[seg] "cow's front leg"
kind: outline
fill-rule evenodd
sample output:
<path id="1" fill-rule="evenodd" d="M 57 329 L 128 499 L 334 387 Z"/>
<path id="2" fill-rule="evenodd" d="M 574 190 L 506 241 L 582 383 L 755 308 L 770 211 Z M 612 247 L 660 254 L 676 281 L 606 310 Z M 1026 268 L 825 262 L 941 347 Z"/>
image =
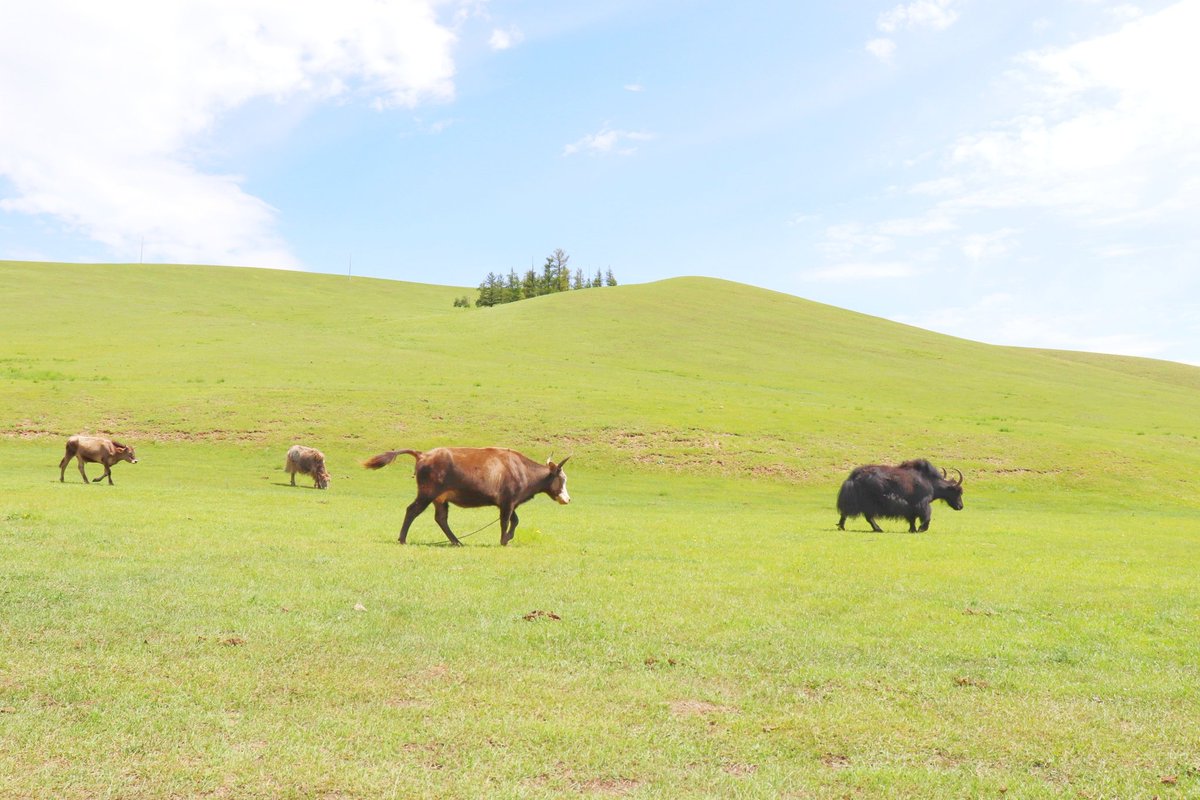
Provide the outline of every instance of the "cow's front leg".
<path id="1" fill-rule="evenodd" d="M 873 517 L 868 515 L 864 515 L 864 517 L 871 526 L 874 532 L 882 532 L 882 528 L 876 523 Z"/>
<path id="2" fill-rule="evenodd" d="M 916 517 L 908 517 L 909 528 L 909 532 L 917 532 L 916 523 L 915 525 Z"/>
<path id="3" fill-rule="evenodd" d="M 100 476 L 93 480 L 93 482 L 100 482 L 106 478 L 108 478 L 108 484 L 113 485 L 111 477 L 111 466 L 107 464 L 104 464 L 104 473 Z"/>
<path id="4" fill-rule="evenodd" d="M 846 516 L 842 515 L 839 520 L 837 524 L 837 529 L 844 531 L 845 529 L 844 524 L 845 526 Z"/>
<path id="5" fill-rule="evenodd" d="M 501 515 L 501 546 L 507 545 L 514 537 L 515 532 L 519 519 L 514 509 L 509 509 L 506 514 L 502 508 Z"/>
<path id="6" fill-rule="evenodd" d="M 452 532 L 448 524 L 448 504 L 445 502 L 435 502 L 435 519 L 453 546 L 461 546 L 461 542 Z"/>

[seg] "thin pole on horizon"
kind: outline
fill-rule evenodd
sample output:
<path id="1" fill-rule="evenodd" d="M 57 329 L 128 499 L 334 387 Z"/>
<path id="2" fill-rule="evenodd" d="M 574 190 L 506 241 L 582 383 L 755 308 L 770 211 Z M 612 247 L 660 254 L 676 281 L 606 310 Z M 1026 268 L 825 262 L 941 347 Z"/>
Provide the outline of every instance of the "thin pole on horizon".
<path id="1" fill-rule="evenodd" d="M 348 257 L 348 280 L 352 280 L 352 253 Z"/>
<path id="2" fill-rule="evenodd" d="M 139 264 L 144 263 L 143 258 L 144 260 L 144 234 L 141 238 L 141 241 L 139 251 Z"/>

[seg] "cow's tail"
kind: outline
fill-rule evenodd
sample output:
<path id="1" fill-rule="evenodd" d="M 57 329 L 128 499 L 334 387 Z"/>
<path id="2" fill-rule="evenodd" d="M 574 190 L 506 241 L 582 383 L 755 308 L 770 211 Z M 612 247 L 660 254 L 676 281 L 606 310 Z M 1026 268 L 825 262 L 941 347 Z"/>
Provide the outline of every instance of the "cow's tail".
<path id="1" fill-rule="evenodd" d="M 858 516 L 861 511 L 856 483 L 851 479 L 847 479 L 843 483 L 839 491 L 837 502 L 838 511 L 842 515 L 848 517 Z"/>
<path id="2" fill-rule="evenodd" d="M 400 449 L 386 452 L 372 457 L 361 463 L 365 468 L 374 469 L 380 469 L 392 463 L 398 455 L 407 454 L 411 455 L 419 459 L 423 452 L 409 449 Z"/>

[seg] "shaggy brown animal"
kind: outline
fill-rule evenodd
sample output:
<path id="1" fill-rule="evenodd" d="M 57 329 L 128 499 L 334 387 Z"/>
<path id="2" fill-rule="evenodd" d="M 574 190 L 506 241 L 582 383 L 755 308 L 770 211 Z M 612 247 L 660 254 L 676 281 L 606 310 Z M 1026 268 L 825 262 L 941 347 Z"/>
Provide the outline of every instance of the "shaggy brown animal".
<path id="1" fill-rule="evenodd" d="M 325 464 L 325 458 L 322 452 L 310 447 L 298 445 L 294 445 L 288 450 L 285 468 L 291 477 L 291 485 L 296 486 L 295 473 L 312 476 L 316 489 L 326 489 L 330 482 L 330 476 Z"/>
<path id="2" fill-rule="evenodd" d="M 517 507 L 542 492 L 564 505 L 570 502 L 563 466 L 568 459 L 556 464 L 549 460 L 543 465 L 513 450 L 501 448 L 440 447 L 426 452 L 405 449 L 386 452 L 365 461 L 363 466 L 377 470 L 393 462 L 398 455 L 407 454 L 416 457 L 415 472 L 418 491 L 416 499 L 408 506 L 399 538 L 400 543 L 405 543 L 410 524 L 432 502 L 435 506 L 435 519 L 453 546 L 462 544 L 448 526 L 448 503 L 467 508 L 494 506 L 500 509 L 501 545 L 508 545 L 518 524 Z"/>
<path id="3" fill-rule="evenodd" d="M 104 467 L 104 473 L 91 482 L 99 482 L 106 477 L 112 486 L 111 466 L 119 461 L 126 461 L 130 463 L 138 463 L 133 448 L 104 437 L 81 435 L 75 435 L 68 438 L 65 455 L 60 462 L 60 482 L 65 482 L 65 470 L 71 459 L 76 458 L 78 462 L 78 468 L 85 484 L 88 480 L 84 467 L 85 463 L 101 463 Z"/>

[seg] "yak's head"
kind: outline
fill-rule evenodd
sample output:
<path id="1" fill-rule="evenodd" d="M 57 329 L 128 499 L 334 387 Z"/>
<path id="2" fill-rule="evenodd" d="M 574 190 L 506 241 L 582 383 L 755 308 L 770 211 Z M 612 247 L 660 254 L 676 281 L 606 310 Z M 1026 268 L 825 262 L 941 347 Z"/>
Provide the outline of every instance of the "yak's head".
<path id="1" fill-rule="evenodd" d="M 547 459 L 547 465 L 550 470 L 550 480 L 546 490 L 547 494 L 557 502 L 564 505 L 570 503 L 570 496 L 567 490 L 567 477 L 562 467 L 570 457 L 569 456 L 556 465 L 551 459 Z"/>
<path id="2" fill-rule="evenodd" d="M 944 500 L 953 510 L 962 510 L 964 506 L 962 497 L 963 491 L 963 476 L 960 470 L 955 470 L 958 474 L 957 482 L 948 478 L 946 471 L 942 468 L 942 477 L 935 488 L 935 499 Z"/>
<path id="3" fill-rule="evenodd" d="M 113 443 L 114 451 L 120 460 L 123 460 L 134 464 L 138 461 L 135 454 L 134 448 L 124 445 L 114 441 Z"/>
<path id="4" fill-rule="evenodd" d="M 331 476 L 323 462 L 318 464 L 313 476 L 315 485 L 317 489 L 327 489 L 331 481 Z"/>

